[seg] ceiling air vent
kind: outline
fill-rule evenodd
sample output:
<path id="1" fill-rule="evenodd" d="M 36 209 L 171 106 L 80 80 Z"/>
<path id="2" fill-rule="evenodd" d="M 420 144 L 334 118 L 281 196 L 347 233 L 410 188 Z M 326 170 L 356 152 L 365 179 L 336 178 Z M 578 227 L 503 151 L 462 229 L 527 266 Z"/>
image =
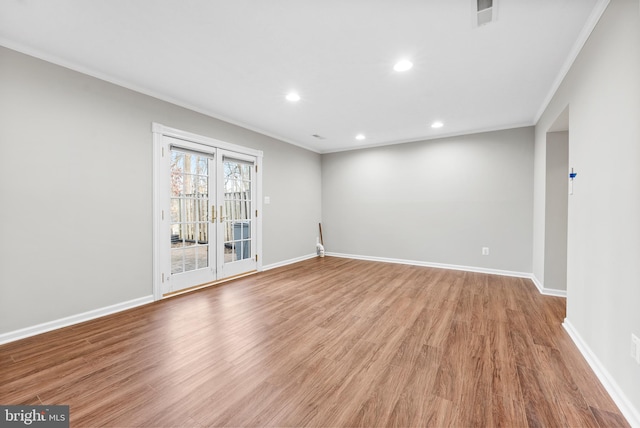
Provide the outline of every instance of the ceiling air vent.
<path id="1" fill-rule="evenodd" d="M 497 16 L 496 11 L 496 6 L 497 0 L 473 0 L 474 12 L 474 25 L 478 27 L 494 22 Z"/>
<path id="2" fill-rule="evenodd" d="M 317 134 L 313 134 L 312 137 L 322 140 L 326 139 L 326 138 L 322 136 Z"/>

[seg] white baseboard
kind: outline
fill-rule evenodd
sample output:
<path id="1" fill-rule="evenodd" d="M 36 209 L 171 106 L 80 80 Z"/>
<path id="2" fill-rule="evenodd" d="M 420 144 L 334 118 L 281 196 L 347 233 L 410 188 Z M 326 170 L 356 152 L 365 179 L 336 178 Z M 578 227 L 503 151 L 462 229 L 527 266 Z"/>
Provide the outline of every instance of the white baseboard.
<path id="1" fill-rule="evenodd" d="M 367 256 L 330 252 L 325 252 L 327 256 L 360 260 L 402 264 L 455 270 L 506 276 L 531 279 L 534 284 L 540 293 L 544 295 L 566 298 L 566 291 L 554 289 L 544 288 L 538 279 L 531 273 L 501 270 L 486 268 L 447 264 L 435 263 L 411 260 Z M 262 270 L 268 270 L 284 266 L 317 257 L 317 254 L 313 253 L 307 255 L 264 266 L 263 265 Z"/>
<path id="2" fill-rule="evenodd" d="M 0 345 L 33 336 L 54 330 L 98 318 L 107 315 L 122 311 L 153 302 L 154 300 L 153 295 L 144 297 L 89 311 L 79 314 L 13 331 L 0 334 Z M 312 253 L 307 255 L 264 266 L 262 266 L 262 271 L 284 266 L 316 257 L 317 253 Z"/>
<path id="3" fill-rule="evenodd" d="M 153 295 L 144 297 L 75 315 L 25 328 L 11 332 L 0 334 L 0 344 L 6 343 L 43 333 L 60 328 L 97 318 L 153 302 Z M 356 255 L 327 252 L 327 256 L 392 263 L 447 269 L 474 272 L 531 279 L 541 294 L 566 297 L 566 292 L 562 290 L 545 289 L 535 277 L 529 273 L 474 267 L 409 260 Z M 306 255 L 263 266 L 262 271 L 270 270 L 317 257 L 316 252 Z"/>
<path id="4" fill-rule="evenodd" d="M 143 297 L 97 309 L 40 324 L 6 333 L 0 334 L 0 345 L 54 330 L 94 319 L 111 314 L 122 311 L 153 302 L 153 295 Z"/>
<path id="5" fill-rule="evenodd" d="M 562 290 L 545 288 L 541 282 L 532 274 L 530 277 L 534 284 L 538 289 L 541 294 L 546 295 L 566 298 L 567 294 L 566 290 Z"/>
<path id="6" fill-rule="evenodd" d="M 640 411 L 635 408 L 620 388 L 617 383 L 589 347 L 568 319 L 564 319 L 563 326 L 577 347 L 600 381 L 622 413 L 632 427 L 640 427 Z"/>
<path id="7" fill-rule="evenodd" d="M 531 278 L 533 274 L 521 272 L 493 269 L 487 268 L 458 265 L 435 263 L 420 261 L 399 259 L 357 255 L 328 252 L 325 254 L 329 256 L 362 260 L 401 264 L 446 269 L 490 274 L 514 277 L 523 278 Z"/>
<path id="8" fill-rule="evenodd" d="M 264 271 L 284 266 L 299 262 L 310 259 L 318 256 L 317 255 L 316 253 L 311 253 L 313 254 L 310 254 L 295 258 L 275 263 L 267 265 L 262 266 L 262 271 Z"/>

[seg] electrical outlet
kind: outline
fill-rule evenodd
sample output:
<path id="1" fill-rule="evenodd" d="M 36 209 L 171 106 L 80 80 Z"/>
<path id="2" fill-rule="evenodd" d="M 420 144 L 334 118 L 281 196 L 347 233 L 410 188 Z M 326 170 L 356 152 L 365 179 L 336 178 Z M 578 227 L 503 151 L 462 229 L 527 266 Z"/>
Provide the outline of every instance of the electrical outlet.
<path id="1" fill-rule="evenodd" d="M 489 247 L 482 247 L 482 255 L 485 256 L 489 255 Z"/>
<path id="2" fill-rule="evenodd" d="M 640 364 L 640 340 L 637 336 L 632 333 L 631 338 L 632 343 L 631 350 L 631 356 L 636 360 L 637 364 Z"/>

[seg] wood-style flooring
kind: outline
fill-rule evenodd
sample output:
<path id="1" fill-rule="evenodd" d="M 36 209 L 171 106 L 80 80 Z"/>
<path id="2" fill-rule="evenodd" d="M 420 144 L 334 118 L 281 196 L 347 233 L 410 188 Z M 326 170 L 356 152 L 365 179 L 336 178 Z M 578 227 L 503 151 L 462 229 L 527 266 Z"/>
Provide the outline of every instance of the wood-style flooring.
<path id="1" fill-rule="evenodd" d="M 0 346 L 0 404 L 70 404 L 71 426 L 127 427 L 200 426 L 356 427 L 490 426 L 594 427 L 629 426 L 561 326 L 565 313 L 565 299 L 540 295 L 530 280 L 475 273 L 326 257 L 308 260 L 63 329 Z"/>

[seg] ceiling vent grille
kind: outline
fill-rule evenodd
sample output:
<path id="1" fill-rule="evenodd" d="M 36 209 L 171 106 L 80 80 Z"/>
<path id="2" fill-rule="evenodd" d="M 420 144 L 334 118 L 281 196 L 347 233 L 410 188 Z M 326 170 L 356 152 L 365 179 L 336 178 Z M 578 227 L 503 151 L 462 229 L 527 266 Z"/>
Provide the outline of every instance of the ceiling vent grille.
<path id="1" fill-rule="evenodd" d="M 474 25 L 478 27 L 488 24 L 496 20 L 497 14 L 497 8 L 496 6 L 497 0 L 472 0 L 473 5 Z"/>

